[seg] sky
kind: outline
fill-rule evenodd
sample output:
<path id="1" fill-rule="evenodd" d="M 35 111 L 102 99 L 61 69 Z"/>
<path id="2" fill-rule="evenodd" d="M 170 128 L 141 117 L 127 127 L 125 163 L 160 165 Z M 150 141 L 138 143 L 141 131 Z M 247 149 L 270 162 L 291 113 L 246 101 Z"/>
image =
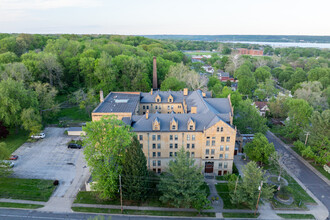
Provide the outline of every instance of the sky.
<path id="1" fill-rule="evenodd" d="M 0 33 L 63 33 L 86 34 L 114 34 L 137 35 L 166 34 L 205 35 L 222 35 L 229 34 L 246 35 L 250 34 L 255 35 L 330 35 L 330 0 L 0 0 Z"/>

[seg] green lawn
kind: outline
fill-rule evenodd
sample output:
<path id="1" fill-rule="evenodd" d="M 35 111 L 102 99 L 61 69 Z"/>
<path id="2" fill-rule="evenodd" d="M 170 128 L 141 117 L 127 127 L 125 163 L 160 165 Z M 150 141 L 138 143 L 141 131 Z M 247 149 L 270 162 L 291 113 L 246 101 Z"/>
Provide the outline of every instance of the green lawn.
<path id="1" fill-rule="evenodd" d="M 224 203 L 224 209 L 249 209 L 248 207 L 242 204 L 236 205 L 231 203 L 231 199 L 230 197 L 228 188 L 227 183 L 218 183 L 216 186 L 217 191 L 219 195 L 222 199 Z"/>
<path id="2" fill-rule="evenodd" d="M 0 207 L 15 208 L 33 209 L 35 209 L 43 207 L 43 205 L 29 204 L 14 203 L 0 202 Z"/>
<path id="3" fill-rule="evenodd" d="M 311 214 L 276 214 L 279 216 L 285 219 L 315 219 L 315 217 Z"/>
<path id="4" fill-rule="evenodd" d="M 123 214 L 132 215 L 142 215 L 163 216 L 175 216 L 196 217 L 215 217 L 215 213 L 201 213 L 201 215 L 198 214 L 198 212 L 192 212 L 172 211 L 162 211 L 142 210 L 123 210 Z M 80 207 L 72 207 L 72 210 L 78 212 L 85 212 L 100 213 L 117 214 L 121 214 L 121 210 L 119 209 L 112 209 L 100 208 Z"/>
<path id="5" fill-rule="evenodd" d="M 26 131 L 22 130 L 18 130 L 18 132 L 16 135 L 16 130 L 14 129 L 10 129 L 9 134 L 5 139 L 0 139 L 0 142 L 5 142 L 8 149 L 9 149 L 10 153 L 12 153 L 23 144 L 26 142 L 29 136 L 29 133 Z"/>
<path id="6" fill-rule="evenodd" d="M 59 112 L 51 119 L 47 121 L 47 123 L 52 124 L 56 124 L 60 122 L 61 121 L 66 121 L 70 122 L 75 123 L 90 121 L 91 121 L 91 117 L 84 111 L 86 110 L 81 109 L 77 106 L 69 108 L 61 108 Z"/>
<path id="7" fill-rule="evenodd" d="M 55 186 L 53 186 L 53 180 L 30 179 L 8 178 L 0 178 L 0 198 L 22 199 L 23 200 L 46 201 L 49 199 L 55 188 Z"/>
<path id="8" fill-rule="evenodd" d="M 257 218 L 260 214 L 258 213 L 257 212 L 255 216 L 254 213 L 222 213 L 223 217 L 226 218 Z"/>

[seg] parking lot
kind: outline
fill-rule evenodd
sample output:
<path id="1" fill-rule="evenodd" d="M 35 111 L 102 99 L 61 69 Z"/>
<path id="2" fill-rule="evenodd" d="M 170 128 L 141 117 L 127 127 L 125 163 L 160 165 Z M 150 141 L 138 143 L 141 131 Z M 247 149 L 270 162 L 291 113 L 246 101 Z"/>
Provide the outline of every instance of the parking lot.
<path id="1" fill-rule="evenodd" d="M 61 187 L 54 193 L 58 196 L 63 196 L 75 178 L 80 173 L 77 173 L 77 166 L 81 167 L 85 165 L 81 159 L 83 149 L 67 149 L 67 143 L 74 138 L 64 134 L 65 130 L 64 128 L 55 128 L 49 127 L 44 130 L 46 137 L 33 143 L 25 143 L 12 154 L 19 155 L 19 159 L 15 161 L 15 165 L 13 169 L 15 177 L 24 178 L 49 179 L 55 180 L 55 179 L 59 180 Z"/>

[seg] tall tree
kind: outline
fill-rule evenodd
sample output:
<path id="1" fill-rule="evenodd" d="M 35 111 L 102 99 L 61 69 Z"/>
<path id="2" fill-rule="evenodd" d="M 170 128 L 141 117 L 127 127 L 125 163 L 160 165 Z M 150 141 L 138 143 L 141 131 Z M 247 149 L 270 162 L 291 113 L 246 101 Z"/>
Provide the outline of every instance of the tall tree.
<path id="1" fill-rule="evenodd" d="M 161 89 L 162 91 L 166 91 L 170 90 L 175 91 L 183 90 L 186 86 L 185 82 L 179 81 L 177 78 L 173 77 L 169 77 L 167 78 L 163 81 L 161 85 Z"/>
<path id="2" fill-rule="evenodd" d="M 115 197 L 118 192 L 118 188 L 119 184 L 118 180 L 119 176 L 122 172 L 122 166 L 126 149 L 131 144 L 132 134 L 130 131 L 130 127 L 125 125 L 122 121 L 117 119 L 113 114 L 97 121 L 87 123 L 83 130 L 87 133 L 83 140 L 83 143 L 85 147 L 84 154 L 88 165 L 91 169 L 93 179 L 96 183 L 92 186 L 99 194 L 100 198 L 105 199 L 110 199 Z"/>
<path id="3" fill-rule="evenodd" d="M 132 143 L 127 149 L 123 165 L 122 179 L 123 189 L 123 196 L 125 199 L 132 200 L 141 201 L 145 200 L 148 192 L 149 187 L 149 183 L 148 178 L 149 178 L 147 166 L 147 161 L 145 156 L 141 148 L 140 143 L 136 136 L 134 136 Z"/>
<path id="4" fill-rule="evenodd" d="M 326 139 L 330 140 L 330 110 L 328 109 L 321 113 L 317 111 L 314 111 L 310 118 L 311 127 L 308 129 L 310 132 L 308 143 L 312 145 L 316 145 L 317 143 L 322 142 Z"/>
<path id="5" fill-rule="evenodd" d="M 252 142 L 246 144 L 244 148 L 247 156 L 252 160 L 256 162 L 260 162 L 262 166 L 262 164 L 268 164 L 269 161 L 268 160 L 270 156 L 275 150 L 273 143 L 269 143 L 267 138 L 263 134 L 259 133 L 257 133 L 257 135 L 256 133 Z"/>
<path id="6" fill-rule="evenodd" d="M 176 207 L 184 207 L 186 208 L 193 207 L 198 204 L 194 203 L 197 199 L 202 206 L 206 206 L 208 202 L 206 196 L 206 192 L 200 188 L 204 185 L 204 179 L 201 173 L 201 168 L 196 166 L 193 159 L 189 157 L 183 148 L 181 148 L 175 160 L 170 161 L 168 167 L 168 171 L 165 175 L 161 176 L 161 179 L 158 188 L 162 194 L 160 200 L 165 203 L 168 203 Z"/>
<path id="7" fill-rule="evenodd" d="M 237 204 L 245 204 L 252 209 L 256 207 L 257 200 L 259 192 L 259 187 L 263 181 L 260 197 L 264 200 L 272 199 L 274 190 L 272 187 L 267 184 L 267 179 L 265 176 L 265 172 L 262 168 L 258 167 L 253 160 L 243 167 L 243 172 L 244 176 L 242 181 L 237 185 L 236 191 L 231 191 L 230 194 L 232 203 Z M 227 183 L 232 184 L 233 183 Z"/>
<path id="8" fill-rule="evenodd" d="M 6 144 L 4 142 L 0 142 L 0 178 L 8 176 L 11 172 L 10 167 L 5 163 L 1 161 L 3 160 L 7 160 L 9 158 L 10 154 L 9 150 L 7 148 Z"/>

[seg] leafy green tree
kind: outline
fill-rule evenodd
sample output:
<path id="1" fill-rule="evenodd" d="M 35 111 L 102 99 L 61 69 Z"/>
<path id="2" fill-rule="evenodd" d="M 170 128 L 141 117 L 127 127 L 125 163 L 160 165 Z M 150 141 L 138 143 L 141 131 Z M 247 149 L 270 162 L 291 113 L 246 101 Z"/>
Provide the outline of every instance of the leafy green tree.
<path id="1" fill-rule="evenodd" d="M 250 161 L 247 165 L 244 166 L 243 171 L 244 176 L 241 182 L 237 186 L 236 192 L 232 191 L 230 192 L 231 202 L 235 204 L 245 204 L 251 209 L 255 208 L 256 206 L 259 191 L 258 189 L 262 181 L 263 183 L 261 190 L 260 198 L 264 200 L 268 200 L 272 198 L 274 190 L 271 186 L 266 183 L 267 179 L 265 176 L 265 171 L 258 167 L 254 161 Z"/>
<path id="2" fill-rule="evenodd" d="M 271 72 L 271 73 L 274 77 L 279 78 L 279 76 L 283 71 L 283 69 L 279 67 L 274 68 Z"/>
<path id="3" fill-rule="evenodd" d="M 330 140 L 330 110 L 328 109 L 321 113 L 317 111 L 314 111 L 311 116 L 310 119 L 311 126 L 308 130 L 310 131 L 310 134 L 308 142 L 309 144 L 314 145 L 326 139 L 326 138 Z"/>
<path id="4" fill-rule="evenodd" d="M 0 56 L 0 64 L 5 64 L 9 63 L 18 62 L 19 60 L 19 59 L 15 53 L 11 52 L 7 51 L 9 52 L 1 53 Z"/>
<path id="5" fill-rule="evenodd" d="M 268 160 L 270 156 L 275 150 L 273 143 L 269 143 L 267 138 L 261 133 L 256 133 L 252 142 L 246 144 L 244 150 L 245 148 L 246 155 L 252 160 L 256 162 L 260 162 L 262 166 L 262 164 L 268 164 L 269 161 Z"/>
<path id="6" fill-rule="evenodd" d="M 266 79 L 265 82 L 263 82 L 259 83 L 257 87 L 259 87 L 255 90 L 254 95 L 256 96 L 261 100 L 263 100 L 267 98 L 267 97 L 271 97 L 275 95 L 277 93 L 277 89 L 275 87 L 275 82 L 271 79 Z"/>
<path id="7" fill-rule="evenodd" d="M 302 99 L 292 99 L 288 101 L 288 109 L 289 107 L 288 115 L 288 119 L 287 119 L 285 128 L 286 132 L 286 136 L 293 139 L 297 139 L 309 123 L 309 118 L 311 115 L 313 110 L 311 106 L 308 103 L 308 102 Z"/>
<path id="8" fill-rule="evenodd" d="M 207 85 L 208 89 L 211 90 L 214 85 L 220 82 L 218 78 L 216 77 L 210 77 Z"/>
<path id="9" fill-rule="evenodd" d="M 51 86 L 55 86 L 62 87 L 63 85 L 61 78 L 63 74 L 63 69 L 61 65 L 57 60 L 57 56 L 51 53 L 43 53 L 42 55 L 38 55 L 42 57 L 38 63 L 38 67 L 41 73 L 41 77 L 43 77 L 43 79 L 48 81 Z"/>
<path id="10" fill-rule="evenodd" d="M 260 115 L 256 107 L 252 104 L 251 100 L 244 100 L 242 101 L 241 101 L 236 109 L 236 114 L 235 112 L 236 117 L 234 119 L 234 123 L 237 127 L 241 133 L 256 133 L 261 132 L 259 133 L 264 133 L 268 130 L 266 125 L 267 119 L 261 116 Z"/>
<path id="11" fill-rule="evenodd" d="M 162 194 L 160 200 L 164 203 L 168 203 L 176 207 L 186 207 L 184 208 L 194 207 L 200 209 L 204 208 L 207 205 L 208 201 L 206 197 L 207 196 L 205 191 L 200 189 L 204 183 L 204 179 L 201 173 L 201 168 L 194 165 L 194 160 L 188 157 L 187 153 L 182 147 L 174 161 L 170 161 L 168 167 L 168 172 L 161 176 L 160 182 L 158 188 Z"/>
<path id="12" fill-rule="evenodd" d="M 30 72 L 28 70 L 23 63 L 10 63 L 3 66 L 3 70 L 0 69 L 0 80 L 5 80 L 9 78 L 11 78 L 17 81 L 21 81 L 25 83 L 29 83 L 34 80 L 33 79 Z"/>
<path id="13" fill-rule="evenodd" d="M 256 88 L 256 82 L 253 76 L 251 77 L 246 76 L 242 76 L 239 78 L 238 87 L 238 91 L 242 94 L 251 97 L 255 88 Z"/>
<path id="14" fill-rule="evenodd" d="M 291 98 L 288 96 L 279 96 L 276 98 L 272 98 L 269 103 L 268 106 L 273 117 L 278 118 L 286 118 L 288 114 L 289 109 L 288 104 L 288 102 Z"/>
<path id="15" fill-rule="evenodd" d="M 255 78 L 257 82 L 258 83 L 263 82 L 267 81 L 266 80 L 271 78 L 271 74 L 269 70 L 265 67 L 259 67 L 259 69 L 258 67 L 254 73 Z"/>
<path id="16" fill-rule="evenodd" d="M 91 173 L 95 182 L 92 187 L 98 192 L 101 199 L 110 199 L 115 197 L 118 192 L 118 188 L 119 182 L 118 183 L 119 174 L 121 174 L 123 169 L 123 164 L 126 150 L 131 143 L 133 133 L 130 132 L 130 127 L 125 125 L 122 121 L 118 119 L 113 115 L 101 118 L 99 121 L 88 122 L 84 128 L 82 129 L 87 133 L 83 140 L 83 145 L 85 146 L 84 153 L 87 163 L 91 170 Z"/>
<path id="17" fill-rule="evenodd" d="M 227 98 L 230 93 L 230 97 L 232 105 L 234 108 L 238 107 L 239 103 L 242 101 L 242 95 L 237 91 L 233 91 L 230 87 L 224 86 L 222 90 L 222 93 L 220 95 L 216 95 L 217 98 Z"/>
<path id="18" fill-rule="evenodd" d="M 186 86 L 185 82 L 179 81 L 177 78 L 173 77 L 169 77 L 167 78 L 162 82 L 161 87 L 161 91 L 166 91 L 170 90 L 175 91 L 184 90 L 182 89 L 186 88 Z"/>
<path id="19" fill-rule="evenodd" d="M 118 73 L 115 69 L 114 65 L 112 62 L 112 58 L 107 53 L 103 52 L 100 58 L 98 58 L 95 62 L 95 69 L 94 73 L 96 77 L 97 77 L 99 82 L 98 87 L 97 89 L 101 89 L 104 91 L 113 91 L 117 89 L 115 88 L 118 88 L 117 82 L 118 84 L 119 77 Z"/>
<path id="20" fill-rule="evenodd" d="M 23 109 L 21 115 L 22 126 L 25 130 L 30 131 L 31 134 L 35 134 L 39 132 L 40 132 L 42 126 L 41 125 L 41 117 L 37 109 L 30 107 L 31 108 Z"/>
<path id="21" fill-rule="evenodd" d="M 295 87 L 296 84 L 301 83 L 305 81 L 307 81 L 307 75 L 305 71 L 301 68 L 297 68 L 295 71 L 295 72 L 292 76 L 291 74 L 291 79 L 284 85 L 286 89 L 287 88 L 290 89 L 290 90 Z"/>
<path id="22" fill-rule="evenodd" d="M 149 185 L 148 179 L 149 177 L 149 173 L 147 167 L 147 161 L 145 156 L 142 150 L 139 142 L 136 136 L 134 135 L 132 143 L 127 149 L 123 165 L 122 177 L 123 191 L 123 197 L 129 200 L 142 201 L 146 199 L 148 193 Z"/>

